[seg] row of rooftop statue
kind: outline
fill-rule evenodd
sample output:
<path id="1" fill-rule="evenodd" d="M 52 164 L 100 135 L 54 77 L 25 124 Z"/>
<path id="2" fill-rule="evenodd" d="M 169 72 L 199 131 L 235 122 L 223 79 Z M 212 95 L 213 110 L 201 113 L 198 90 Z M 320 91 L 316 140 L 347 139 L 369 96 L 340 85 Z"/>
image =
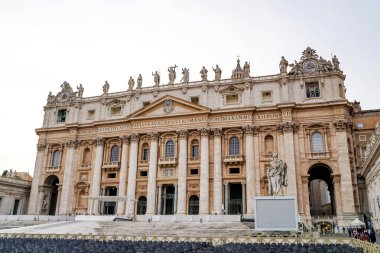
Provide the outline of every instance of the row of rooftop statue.
<path id="1" fill-rule="evenodd" d="M 280 76 L 296 76 L 305 74 L 324 73 L 335 71 L 338 72 L 342 72 L 340 69 L 340 63 L 337 57 L 334 55 L 331 60 L 326 60 L 320 56 L 317 55 L 315 50 L 309 47 L 303 51 L 303 54 L 299 62 L 296 61 L 290 65 L 283 55 L 279 64 Z M 77 97 L 82 97 L 83 95 L 84 89 L 82 85 L 77 86 L 77 92 L 73 92 L 71 87 L 66 81 L 61 85 L 62 91 L 55 96 L 49 93 L 47 102 L 50 104 L 57 102 L 65 102 Z M 240 65 L 240 61 L 238 58 L 236 67 L 233 71 L 231 78 L 250 78 L 250 64 L 246 61 L 242 69 Z M 168 67 L 167 72 L 168 70 L 169 85 L 173 85 L 176 78 L 176 68 L 179 66 L 176 65 Z M 217 64 L 216 67 L 211 67 L 215 74 L 214 81 L 221 81 L 222 70 Z M 182 83 L 189 83 L 189 68 L 182 68 L 182 77 L 180 81 Z M 155 83 L 154 87 L 159 87 L 161 79 L 159 71 L 151 72 Z M 203 66 L 199 73 L 202 81 L 208 81 L 208 70 Z M 135 89 L 135 80 L 130 76 L 128 83 L 128 90 L 131 91 Z M 138 75 L 136 89 L 141 89 L 142 87 L 143 79 L 141 74 Z M 106 80 L 103 89 L 103 94 L 107 96 L 110 86 Z M 288 67 L 292 67 L 290 71 L 287 71 Z M 65 97 L 64 94 L 68 95 Z M 69 99 L 65 98 L 68 96 Z"/>

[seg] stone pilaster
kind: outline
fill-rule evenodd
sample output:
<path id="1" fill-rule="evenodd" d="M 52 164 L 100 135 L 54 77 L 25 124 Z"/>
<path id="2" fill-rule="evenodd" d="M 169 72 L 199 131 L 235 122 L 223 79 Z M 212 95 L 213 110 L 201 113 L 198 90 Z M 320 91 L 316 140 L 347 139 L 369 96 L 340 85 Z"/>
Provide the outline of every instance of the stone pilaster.
<path id="1" fill-rule="evenodd" d="M 248 126 L 244 128 L 244 129 L 246 141 L 245 143 L 246 161 L 246 197 L 247 201 L 246 210 L 247 214 L 253 214 L 252 206 L 253 202 L 253 199 L 256 195 L 255 183 L 256 179 L 256 175 L 254 167 L 255 156 L 254 155 L 254 148 L 253 150 L 254 145 L 253 136 L 256 131 L 257 133 L 257 128 L 253 126 Z"/>
<path id="2" fill-rule="evenodd" d="M 246 185 L 245 183 L 241 183 L 242 191 L 242 213 L 240 214 L 247 214 L 245 213 L 249 214 L 246 212 L 247 208 L 247 203 L 248 201 L 246 199 Z"/>
<path id="3" fill-rule="evenodd" d="M 73 169 L 75 157 L 75 150 L 78 145 L 78 141 L 70 140 L 66 142 L 66 144 L 67 150 L 65 164 L 63 181 L 62 186 L 61 198 L 60 201 L 59 214 L 69 214 L 71 211 L 70 201 L 71 199 L 71 191 L 73 187 L 72 184 L 73 178 L 72 180 Z"/>
<path id="4" fill-rule="evenodd" d="M 200 197 L 199 210 L 199 214 L 209 214 L 209 129 L 207 128 L 203 128 L 199 130 L 201 133 L 201 157 L 200 168 Z"/>
<path id="5" fill-rule="evenodd" d="M 156 188 L 157 168 L 158 146 L 158 137 L 159 137 L 158 133 L 154 132 L 153 132 L 149 134 L 150 136 L 149 163 L 148 176 L 148 184 L 147 205 L 147 209 L 146 213 L 152 215 L 156 214 L 155 210 L 156 204 Z"/>
<path id="6" fill-rule="evenodd" d="M 119 180 L 119 184 L 118 195 L 121 197 L 125 197 L 126 191 L 126 186 L 128 161 L 128 157 L 129 137 L 127 136 L 122 136 L 121 138 L 122 142 L 121 163 L 120 167 Z M 119 201 L 117 207 L 117 214 L 124 214 L 125 212 L 125 202 L 123 201 Z"/>
<path id="7" fill-rule="evenodd" d="M 138 148 L 138 143 L 139 139 L 138 135 L 131 135 L 130 154 L 129 167 L 128 182 L 127 195 L 128 199 L 127 204 L 127 209 L 126 214 L 132 216 L 130 215 L 134 215 L 134 208 L 136 185 L 137 164 Z"/>
<path id="8" fill-rule="evenodd" d="M 332 176 L 334 187 L 334 191 L 335 203 L 336 213 L 338 220 L 338 224 L 340 223 L 339 220 L 340 222 L 343 218 L 342 216 L 343 214 L 343 209 L 342 211 L 343 202 L 345 202 L 346 201 L 342 201 L 341 190 L 341 175 L 339 174 L 334 174 Z"/>
<path id="9" fill-rule="evenodd" d="M 160 183 L 158 187 L 159 188 L 158 191 L 158 201 L 157 210 L 157 214 L 159 215 L 161 214 L 162 204 L 162 186 Z"/>
<path id="10" fill-rule="evenodd" d="M 310 209 L 309 194 L 309 186 L 308 188 L 309 180 L 309 175 L 303 175 L 302 177 L 301 175 L 302 186 L 302 190 L 303 206 L 302 210 L 301 210 L 304 214 L 308 223 L 312 222 L 311 221 Z"/>
<path id="11" fill-rule="evenodd" d="M 215 129 L 213 130 L 214 142 L 214 177 L 213 188 L 214 196 L 213 198 L 214 202 L 213 204 L 214 208 L 214 212 L 219 215 L 219 214 L 223 214 L 222 203 L 222 193 L 223 189 L 222 180 L 222 163 L 221 146 L 221 142 L 222 130 L 220 129 Z"/>
<path id="12" fill-rule="evenodd" d="M 297 199 L 297 188 L 295 160 L 294 141 L 294 137 L 293 132 L 298 130 L 298 125 L 297 125 L 293 122 L 285 122 L 287 123 L 279 124 L 278 128 L 283 134 L 284 143 L 287 147 L 284 147 L 284 161 L 285 161 L 287 165 L 288 181 L 287 191 L 287 195 L 296 197 Z"/>
<path id="13" fill-rule="evenodd" d="M 187 138 L 188 134 L 186 130 L 182 130 L 178 132 L 179 140 L 179 145 L 178 166 L 178 189 L 176 188 L 178 195 L 178 204 L 177 213 L 180 214 L 186 214 L 186 191 L 187 179 L 186 181 L 187 175 Z"/>
<path id="14" fill-rule="evenodd" d="M 99 196 L 100 190 L 101 171 L 102 167 L 103 157 L 104 144 L 105 140 L 104 138 L 98 138 L 94 140 L 94 144 L 96 147 L 95 163 L 94 163 L 92 180 L 91 187 L 91 196 L 95 197 Z M 99 211 L 98 200 L 92 200 L 91 205 L 96 209 L 91 211 L 97 214 L 99 213 Z M 90 205 L 90 201 L 89 204 Z M 89 207 L 90 210 L 90 206 Z"/>
<path id="15" fill-rule="evenodd" d="M 37 214 L 42 214 L 42 204 L 44 196 L 44 191 L 43 186 L 39 186 L 38 189 L 38 197 L 37 210 Z"/>
<path id="16" fill-rule="evenodd" d="M 228 183 L 224 183 L 224 206 L 225 214 L 228 214 L 229 198 L 229 185 Z"/>
<path id="17" fill-rule="evenodd" d="M 43 169 L 43 164 L 44 152 L 46 148 L 46 144 L 37 144 L 37 154 L 35 164 L 33 177 L 30 195 L 29 200 L 28 210 L 28 214 L 38 214 L 37 210 L 38 196 L 38 186 L 40 181 L 42 169 Z"/>

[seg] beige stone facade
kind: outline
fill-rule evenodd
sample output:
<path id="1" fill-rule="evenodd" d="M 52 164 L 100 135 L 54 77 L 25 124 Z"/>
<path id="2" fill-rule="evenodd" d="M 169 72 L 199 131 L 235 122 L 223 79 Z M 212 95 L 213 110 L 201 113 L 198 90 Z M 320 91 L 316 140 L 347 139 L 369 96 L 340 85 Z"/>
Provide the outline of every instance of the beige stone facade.
<path id="1" fill-rule="evenodd" d="M 103 85 L 103 94 L 95 97 L 82 97 L 83 91 L 74 92 L 69 84 L 65 82 L 56 96 L 49 94 L 42 127 L 36 130 L 39 138 L 31 196 L 28 213 L 35 214 L 99 213 L 104 214 L 215 214 L 219 215 L 240 214 L 251 216 L 254 212 L 252 203 L 254 196 L 266 196 L 268 192 L 267 170 L 271 154 L 276 153 L 287 165 L 288 184 L 283 194 L 297 197 L 299 216 L 310 225 L 322 217 L 311 216 L 309 198 L 309 184 L 311 180 L 320 179 L 326 181 L 332 200 L 333 216 L 321 218 L 339 225 L 347 225 L 357 214 L 359 207 L 351 124 L 352 104 L 345 99 L 344 77 L 336 58 L 334 64 L 319 57 L 313 49 L 307 48 L 299 61 L 287 73 L 287 61 L 280 62 L 280 74 L 265 76 L 251 76 L 249 63 L 241 67 L 239 60 L 230 79 L 220 79 L 218 74 L 214 81 L 202 68 L 200 81 L 186 82 L 160 85 L 156 75 L 153 87 L 141 87 L 141 82 L 135 90 L 131 81 L 125 92 L 108 93 L 109 83 Z M 114 196 L 102 199 L 89 199 L 89 197 Z"/>

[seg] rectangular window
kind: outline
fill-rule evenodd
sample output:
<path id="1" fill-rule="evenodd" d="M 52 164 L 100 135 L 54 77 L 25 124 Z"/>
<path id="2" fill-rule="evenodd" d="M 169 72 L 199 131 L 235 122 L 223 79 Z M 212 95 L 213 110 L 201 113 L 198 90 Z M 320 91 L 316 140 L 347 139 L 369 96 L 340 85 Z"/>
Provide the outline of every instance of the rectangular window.
<path id="1" fill-rule="evenodd" d="M 16 199 L 14 203 L 13 214 L 13 215 L 17 215 L 18 214 L 19 204 L 20 200 L 18 200 Z"/>
<path id="2" fill-rule="evenodd" d="M 226 95 L 226 104 L 238 104 L 239 102 L 239 95 L 237 94 L 232 94 L 230 95 Z"/>
<path id="3" fill-rule="evenodd" d="M 366 141 L 366 135 L 359 135 L 359 141 Z"/>
<path id="4" fill-rule="evenodd" d="M 309 82 L 311 83 L 306 83 L 305 88 L 306 86 L 306 97 L 309 98 L 316 98 L 320 97 L 320 93 L 319 84 L 318 82 Z"/>
<path id="5" fill-rule="evenodd" d="M 149 105 L 150 103 L 150 101 L 146 101 L 144 102 L 143 103 L 143 107 L 145 107 Z"/>
<path id="6" fill-rule="evenodd" d="M 110 113 L 112 116 L 121 115 L 121 107 L 119 106 L 115 107 L 113 107 L 111 108 Z"/>
<path id="7" fill-rule="evenodd" d="M 113 179 L 116 178 L 116 173 L 108 173 L 107 176 L 107 178 Z"/>
<path id="8" fill-rule="evenodd" d="M 143 151 L 143 159 L 144 161 L 148 161 L 149 159 L 149 149 L 148 148 L 144 148 Z"/>
<path id="9" fill-rule="evenodd" d="M 272 100 L 272 91 L 264 91 L 260 94 L 262 94 L 262 102 L 271 102 Z"/>
<path id="10" fill-rule="evenodd" d="M 195 104 L 199 104 L 199 97 L 191 97 L 191 102 Z"/>
<path id="11" fill-rule="evenodd" d="M 62 109 L 58 110 L 57 118 L 57 122 L 60 123 L 64 123 L 66 121 L 66 117 L 67 111 L 66 109 Z"/>
<path id="12" fill-rule="evenodd" d="M 357 122 L 356 127 L 361 128 L 365 127 L 364 126 L 364 124 L 362 123 L 358 123 Z"/>
<path id="13" fill-rule="evenodd" d="M 148 175 L 148 171 L 140 171 L 140 177 L 147 177 Z"/>
<path id="14" fill-rule="evenodd" d="M 87 115 L 87 120 L 94 120 L 95 116 L 95 110 L 88 110 Z"/>
<path id="15" fill-rule="evenodd" d="M 240 174 L 240 168 L 230 168 L 229 170 L 229 174 Z"/>
<path id="16" fill-rule="evenodd" d="M 198 175 L 199 173 L 199 169 L 197 168 L 193 169 L 190 169 L 190 175 Z"/>

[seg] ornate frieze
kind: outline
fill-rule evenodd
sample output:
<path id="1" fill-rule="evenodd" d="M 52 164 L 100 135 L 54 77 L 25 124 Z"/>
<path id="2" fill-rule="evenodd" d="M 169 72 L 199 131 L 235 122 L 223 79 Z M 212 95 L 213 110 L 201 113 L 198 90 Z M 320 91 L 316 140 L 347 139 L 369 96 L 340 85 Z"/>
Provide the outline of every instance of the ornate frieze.
<path id="1" fill-rule="evenodd" d="M 212 131 L 215 139 L 216 138 L 221 138 L 221 137 L 223 133 L 222 129 L 218 128 L 216 128 L 212 129 Z"/>
<path id="2" fill-rule="evenodd" d="M 95 146 L 103 146 L 105 142 L 105 138 L 101 137 L 100 138 L 96 138 L 93 142 Z"/>
<path id="3" fill-rule="evenodd" d="M 71 148 L 77 148 L 79 146 L 79 142 L 75 140 L 67 140 L 65 143 L 66 147 Z"/>
<path id="4" fill-rule="evenodd" d="M 121 136 L 120 138 L 122 142 L 122 143 L 129 144 L 130 141 L 130 137 L 127 135 L 123 135 L 125 136 Z"/>
<path id="5" fill-rule="evenodd" d="M 159 133 L 155 132 L 151 132 L 147 134 L 150 136 L 150 140 L 152 141 L 156 141 L 157 142 L 159 137 Z"/>
<path id="6" fill-rule="evenodd" d="M 186 139 L 188 137 L 188 133 L 187 130 L 182 130 L 184 129 L 177 131 L 177 133 L 179 137 L 179 139 Z"/>
<path id="7" fill-rule="evenodd" d="M 40 151 L 44 151 L 47 146 L 46 144 L 37 144 L 37 150 Z"/>
<path id="8" fill-rule="evenodd" d="M 139 140 L 139 136 L 136 134 L 132 134 L 130 137 L 130 141 L 133 142 L 138 142 Z"/>
<path id="9" fill-rule="evenodd" d="M 297 124 L 294 122 L 288 122 L 280 124 L 277 126 L 277 130 L 280 132 L 284 132 L 282 133 L 289 132 L 293 132 L 298 130 L 299 128 L 298 124 Z"/>
<path id="10" fill-rule="evenodd" d="M 243 128 L 246 135 L 252 135 L 257 134 L 260 128 L 257 126 L 251 125 L 249 125 Z"/>
<path id="11" fill-rule="evenodd" d="M 352 126 L 352 122 L 344 120 L 340 120 L 335 122 L 334 121 L 334 125 L 337 131 L 343 131 L 350 130 Z"/>
<path id="12" fill-rule="evenodd" d="M 209 136 L 210 130 L 209 128 L 203 128 L 199 129 L 199 131 L 201 134 L 201 136 Z"/>

